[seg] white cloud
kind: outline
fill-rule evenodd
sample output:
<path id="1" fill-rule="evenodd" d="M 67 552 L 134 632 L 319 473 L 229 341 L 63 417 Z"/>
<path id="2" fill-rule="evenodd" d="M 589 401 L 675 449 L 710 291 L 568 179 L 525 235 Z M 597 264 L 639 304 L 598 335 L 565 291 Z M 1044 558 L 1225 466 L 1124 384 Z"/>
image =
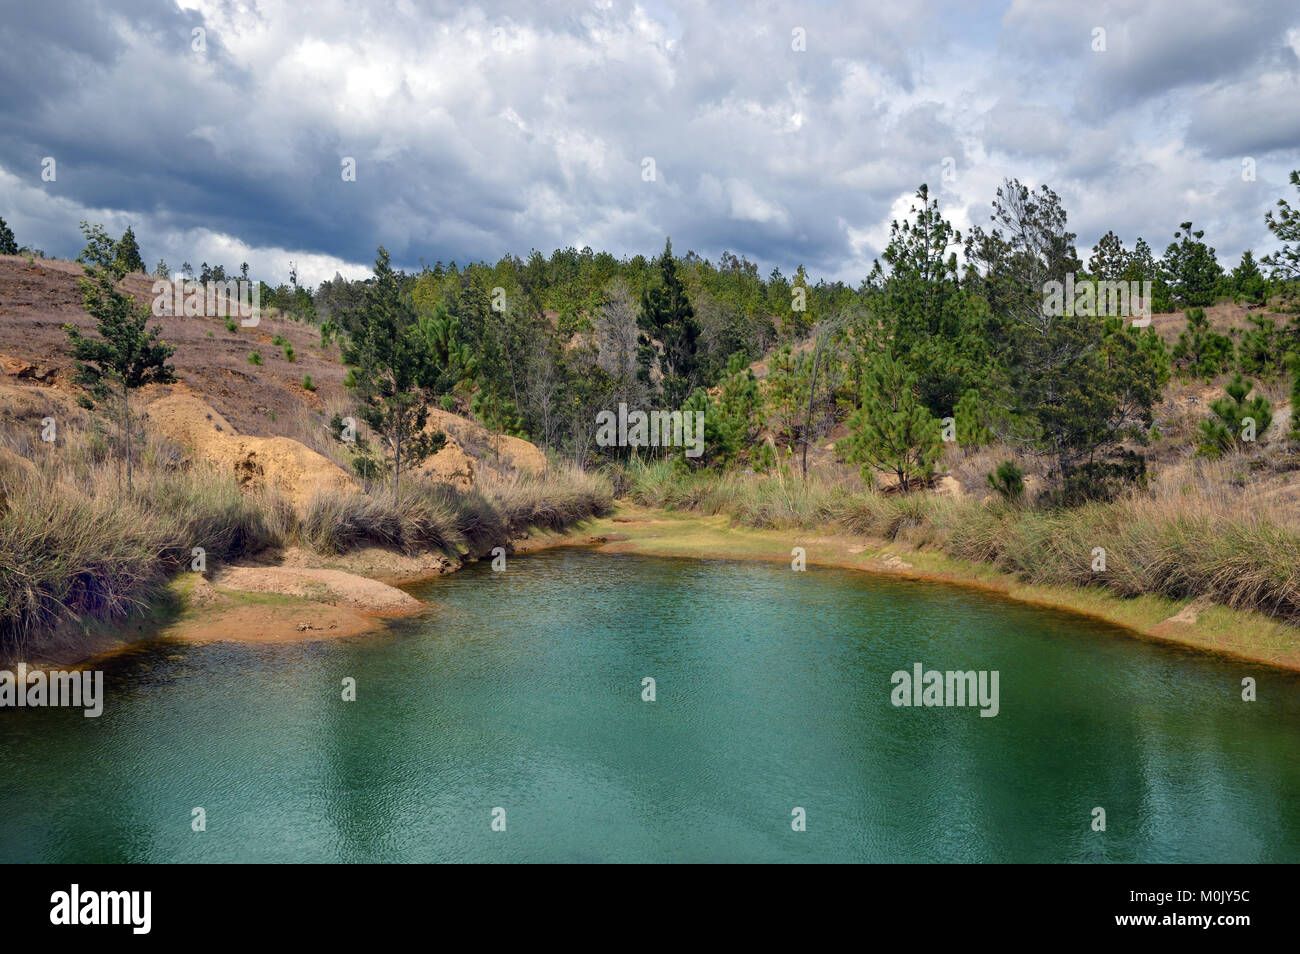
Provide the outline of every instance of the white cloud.
<path id="1" fill-rule="evenodd" d="M 36 8 L 16 11 L 7 25 L 14 55 L 0 73 L 15 92 L 0 108 L 4 214 L 23 240 L 75 253 L 77 218 L 98 217 L 115 229 L 132 222 L 147 253 L 276 270 L 294 258 L 302 278 L 368 262 L 382 242 L 400 263 L 499 256 L 583 241 L 619 254 L 652 253 L 670 233 L 676 247 L 715 256 L 725 248 L 787 271 L 802 261 L 815 276 L 858 281 L 923 181 L 959 229 L 986 222 L 993 191 L 1005 175 L 1054 186 L 1087 248 L 1107 229 L 1162 239 L 1190 214 L 1228 260 L 1268 239 L 1261 218 L 1300 161 L 1294 103 L 1300 83 L 1300 10 L 1279 0 L 1248 11 L 1205 0 L 1157 0 L 1141 5 L 1015 0 L 1001 16 L 972 5 L 723 5 L 621 0 L 548 4 L 321 0 L 309 14 L 290 0 L 183 0 L 161 11 L 156 0 L 128 0 L 107 12 L 84 0 L 70 32 L 52 30 Z M 1257 157 L 1260 177 L 1251 191 L 1232 181 L 1227 156 Z M 43 189 L 33 177 L 31 156 L 60 156 L 59 187 Z M 357 158 L 357 183 L 339 180 L 341 156 Z M 190 49 L 191 27 L 207 29 L 207 53 Z M 1090 51 L 1091 29 L 1107 29 L 1107 52 Z M 657 181 L 641 180 L 643 156 L 657 160 Z M 807 52 L 790 49 L 793 27 L 806 30 Z M 78 43 L 74 75 L 61 51 Z M 941 179 L 947 157 L 954 160 L 956 181 Z"/>

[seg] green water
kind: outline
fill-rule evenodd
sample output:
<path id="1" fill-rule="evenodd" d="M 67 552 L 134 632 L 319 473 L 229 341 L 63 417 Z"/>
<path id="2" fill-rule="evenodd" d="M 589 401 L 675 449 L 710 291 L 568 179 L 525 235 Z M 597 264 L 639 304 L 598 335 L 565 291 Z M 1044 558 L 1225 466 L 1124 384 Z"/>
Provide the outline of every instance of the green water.
<path id="1" fill-rule="evenodd" d="M 512 560 L 503 574 L 481 564 L 412 591 L 442 606 L 432 617 L 369 638 L 281 647 L 154 643 L 108 667 L 105 715 L 95 720 L 69 710 L 0 710 L 0 861 L 121 862 L 244 861 L 1300 861 L 1300 680 L 1291 675 L 1148 645 L 1098 624 L 956 588 L 816 569 L 797 574 L 782 566 L 667 560 L 560 550 Z M 998 670 L 1000 712 L 985 719 L 976 708 L 893 707 L 890 676 L 918 662 L 931 669 Z M 1259 701 L 1241 702 L 1241 677 L 1257 678 Z M 207 831 L 191 831 L 191 809 L 206 809 Z M 341 701 L 343 678 L 357 680 L 357 701 Z M 642 701 L 642 678 L 656 679 L 657 701 Z M 1106 810 L 1106 832 L 1089 828 L 1097 805 Z M 792 830 L 793 808 L 806 809 L 807 831 Z M 505 809 L 506 831 L 490 827 L 496 807 Z"/>

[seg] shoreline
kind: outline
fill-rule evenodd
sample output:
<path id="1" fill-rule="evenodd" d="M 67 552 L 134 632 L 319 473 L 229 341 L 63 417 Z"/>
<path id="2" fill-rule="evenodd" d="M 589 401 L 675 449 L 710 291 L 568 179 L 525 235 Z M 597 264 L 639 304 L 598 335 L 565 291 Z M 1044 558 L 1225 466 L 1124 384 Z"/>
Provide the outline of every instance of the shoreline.
<path id="1" fill-rule="evenodd" d="M 817 530 L 767 530 L 736 525 L 725 515 L 706 516 L 653 509 L 627 504 L 619 506 L 612 515 L 584 523 L 584 530 L 598 538 L 594 543 L 598 552 L 790 564 L 793 546 L 805 547 L 807 564 L 972 588 L 1004 599 L 1090 618 L 1120 628 L 1134 638 L 1187 651 L 1300 673 L 1300 630 L 1254 611 L 1233 609 L 1198 599 L 1180 601 L 1152 595 L 1123 598 L 1102 590 L 1025 582 L 993 567 L 956 560 L 935 550 L 916 549 L 900 543 Z M 566 545 L 587 545 L 576 540 Z"/>
<path id="2" fill-rule="evenodd" d="M 381 633 L 390 622 L 437 612 L 437 602 L 415 600 L 405 589 L 455 572 L 491 554 L 469 552 L 455 559 L 438 550 L 407 554 L 376 547 L 367 547 L 341 554 L 325 556 L 294 548 L 264 552 L 201 576 L 182 573 L 168 582 L 154 601 L 122 621 L 68 621 L 28 651 L 0 662 L 0 666 L 26 662 L 31 669 L 84 668 L 160 641 L 193 644 L 224 642 L 252 645 L 269 645 L 340 639 Z M 512 557 L 558 546 L 579 546 L 599 543 L 595 537 L 575 541 L 572 532 L 535 529 L 502 543 Z M 287 576 L 279 582 L 257 579 L 263 569 L 268 577 Z M 243 581 L 240 589 L 224 584 Z"/>
<path id="3" fill-rule="evenodd" d="M 735 525 L 728 517 L 658 510 L 623 502 L 607 516 L 588 519 L 564 531 L 532 530 L 502 544 L 512 557 L 560 547 L 591 547 L 601 553 L 790 564 L 792 547 L 804 547 L 807 564 L 973 588 L 1006 599 L 1103 621 L 1147 642 L 1300 673 L 1300 630 L 1253 611 L 1232 609 L 1198 600 L 1180 601 L 1149 595 L 1125 599 L 1101 590 L 1025 582 L 992 567 L 958 561 L 939 552 L 834 532 L 760 529 Z M 456 561 L 441 553 L 404 554 L 371 548 L 329 558 L 293 550 L 223 569 L 244 572 L 255 568 L 353 578 L 360 588 L 397 591 L 409 601 L 351 602 L 336 593 L 267 588 L 256 591 L 230 589 L 185 575 L 170 582 L 160 602 L 122 623 L 71 627 L 36 654 L 36 667 L 85 666 L 159 640 L 201 643 L 217 641 L 270 644 L 353 637 L 381 631 L 390 620 L 437 612 L 436 602 L 416 602 L 404 589 L 454 572 L 485 557 L 468 553 Z"/>

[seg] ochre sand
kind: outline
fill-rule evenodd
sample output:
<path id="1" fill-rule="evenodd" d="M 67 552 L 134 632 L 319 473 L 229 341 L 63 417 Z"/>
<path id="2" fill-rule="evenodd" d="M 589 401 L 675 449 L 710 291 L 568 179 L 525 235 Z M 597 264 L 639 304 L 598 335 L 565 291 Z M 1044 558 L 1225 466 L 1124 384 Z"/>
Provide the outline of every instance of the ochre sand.
<path id="1" fill-rule="evenodd" d="M 971 586 L 1020 602 L 1072 611 L 1123 627 L 1136 637 L 1300 672 L 1300 630 L 1256 612 L 1153 596 L 1121 598 L 1100 589 L 1026 583 L 988 566 L 953 560 L 942 553 L 830 532 L 758 529 L 735 526 L 728 517 L 666 512 L 623 503 L 610 516 L 586 522 L 565 533 L 536 531 L 514 541 L 508 549 L 514 555 L 560 546 L 589 546 L 600 552 L 703 559 L 754 560 L 791 565 L 793 547 L 803 547 L 808 565 L 828 566 Z M 330 559 L 292 550 L 280 555 L 270 573 L 271 564 L 213 572 L 211 582 L 186 574 L 173 583 L 174 611 L 164 620 L 151 626 L 136 622 L 110 632 L 85 632 L 83 642 L 68 641 L 33 661 L 65 664 L 129 647 L 139 634 L 151 630 L 157 638 L 196 642 L 219 640 L 265 643 L 350 637 L 380 629 L 390 617 L 437 612 L 436 605 L 420 604 L 392 586 L 410 584 L 452 572 L 464 565 L 438 554 L 405 556 L 372 549 Z"/>

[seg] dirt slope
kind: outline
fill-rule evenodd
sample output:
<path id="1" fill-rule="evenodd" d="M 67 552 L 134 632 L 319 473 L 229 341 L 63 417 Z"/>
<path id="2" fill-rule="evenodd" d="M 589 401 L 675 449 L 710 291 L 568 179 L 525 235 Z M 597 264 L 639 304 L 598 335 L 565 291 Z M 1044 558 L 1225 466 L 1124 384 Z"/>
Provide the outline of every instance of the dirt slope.
<path id="1" fill-rule="evenodd" d="M 425 431 L 442 431 L 446 437 L 446 445 L 418 467 L 418 472 L 438 481 L 447 482 L 462 488 L 472 486 L 484 470 L 500 474 L 539 474 L 546 470 L 547 462 L 544 453 L 532 443 L 512 436 L 494 434 L 475 422 L 434 407 L 429 413 Z"/>
<path id="2" fill-rule="evenodd" d="M 257 327 L 229 329 L 225 318 L 158 316 L 149 321 L 176 350 L 172 360 L 180 384 L 145 388 L 132 398 L 136 411 L 146 409 L 151 427 L 220 468 L 236 470 L 246 484 L 281 483 L 298 505 L 317 488 L 356 486 L 337 464 L 347 465 L 347 454 L 329 438 L 329 415 L 350 405 L 337 345 L 321 346 L 318 328 L 264 310 Z M 91 416 L 76 403 L 81 394 L 63 325 L 72 324 L 88 333 L 94 326 L 82 307 L 81 266 L 65 261 L 0 255 L 0 423 L 5 441 L 24 454 L 37 447 L 40 419 L 53 415 L 64 426 L 83 427 Z M 447 433 L 447 446 L 419 468 L 428 477 L 467 488 L 484 468 L 502 474 L 538 473 L 546 469 L 546 457 L 536 446 L 518 438 L 490 433 L 478 423 L 440 409 L 431 409 L 429 427 Z M 152 277 L 133 273 L 118 286 L 144 307 L 153 302 Z M 274 335 L 292 344 L 294 360 L 289 361 L 283 347 L 271 343 Z M 254 350 L 263 364 L 248 363 Z M 302 387 L 309 374 L 315 391 Z"/>
<path id="3" fill-rule="evenodd" d="M 179 377 L 243 433 L 293 437 L 292 423 L 303 408 L 323 409 L 331 402 L 347 400 L 337 346 L 321 349 L 318 329 L 264 310 L 258 326 L 229 331 L 224 318 L 163 316 L 150 319 L 160 330 L 162 339 L 177 349 L 172 361 Z M 0 368 L 9 380 L 71 389 L 74 370 L 62 325 L 70 323 L 88 333 L 94 324 L 84 311 L 78 282 L 83 276 L 82 266 L 62 260 L 36 259 L 30 267 L 22 256 L 0 256 Z M 119 287 L 144 307 L 152 303 L 152 278 L 137 274 L 128 276 Z M 289 362 L 281 348 L 271 343 L 276 334 L 292 344 L 296 360 Z M 248 363 L 251 352 L 258 351 L 263 363 L 259 366 Z M 303 389 L 304 376 L 310 374 L 316 392 Z"/>
<path id="4" fill-rule="evenodd" d="M 316 493 L 333 490 L 346 491 L 358 489 L 356 482 L 331 461 L 294 440 L 282 437 L 265 438 L 242 435 L 221 415 L 200 399 L 188 393 L 176 393 L 152 402 L 145 410 L 147 426 L 191 452 L 196 458 L 236 477 L 244 487 L 276 486 L 280 489 L 299 511 L 303 511 Z"/>

